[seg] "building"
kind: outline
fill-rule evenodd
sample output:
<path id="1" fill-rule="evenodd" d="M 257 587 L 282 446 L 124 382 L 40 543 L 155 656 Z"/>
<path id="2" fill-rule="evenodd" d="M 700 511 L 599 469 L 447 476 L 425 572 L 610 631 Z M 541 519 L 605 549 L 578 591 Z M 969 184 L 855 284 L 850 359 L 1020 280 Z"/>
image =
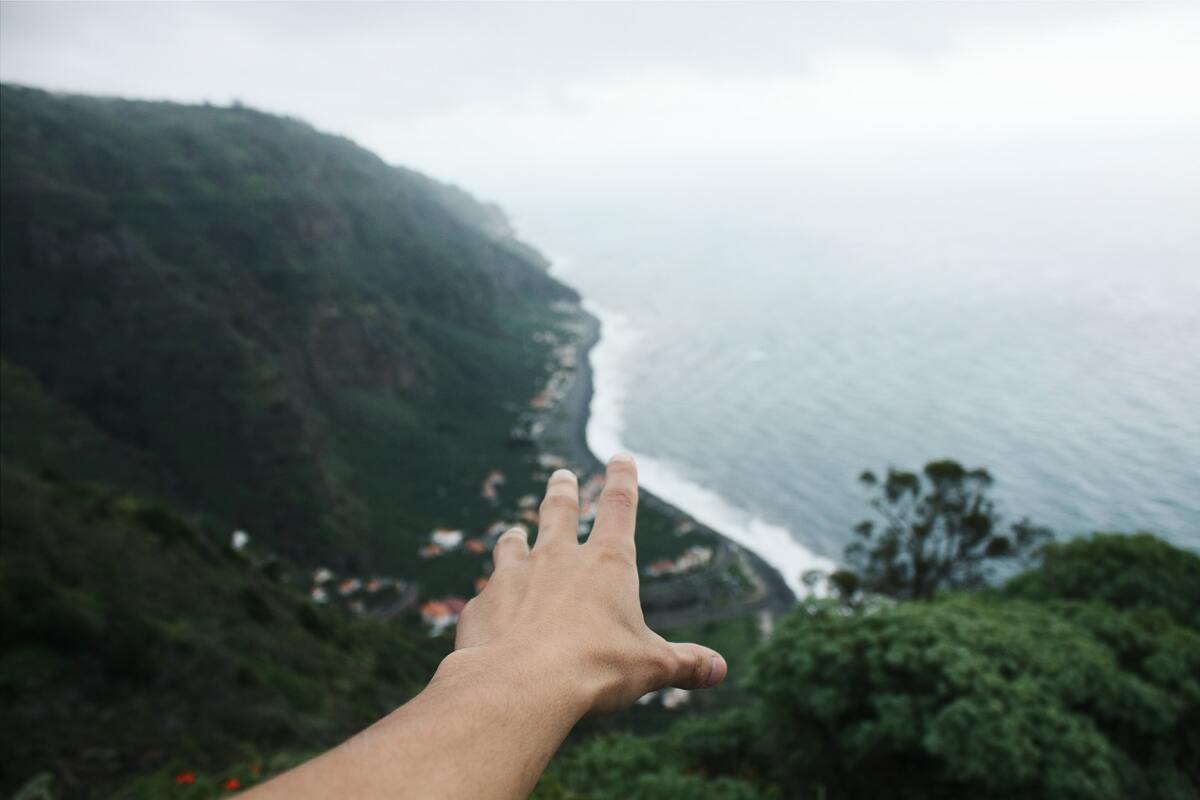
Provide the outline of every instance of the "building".
<path id="1" fill-rule="evenodd" d="M 663 559 L 654 562 L 647 566 L 644 571 L 647 576 L 652 577 L 660 577 L 664 575 L 670 574 L 675 571 L 675 563 L 668 559 Z"/>
<path id="2" fill-rule="evenodd" d="M 684 572 L 699 568 L 707 564 L 711 561 L 713 554 L 713 550 L 708 547 L 696 545 L 688 548 L 675 562 L 676 572 Z"/>
<path id="3" fill-rule="evenodd" d="M 451 611 L 447 604 L 441 601 L 432 600 L 423 604 L 420 608 L 421 618 L 426 625 L 430 626 L 434 634 L 439 633 L 448 626 L 457 622 L 458 615 Z"/>
<path id="4" fill-rule="evenodd" d="M 445 528 L 438 528 L 433 531 L 431 535 L 432 542 L 440 547 L 444 550 L 454 549 L 460 545 L 463 539 L 463 532 L 460 530 L 453 530 Z"/>
<path id="5" fill-rule="evenodd" d="M 669 710 L 674 710 L 686 704 L 690 701 L 690 696 L 687 690 L 676 688 L 668 688 L 662 691 L 661 700 L 663 708 Z"/>

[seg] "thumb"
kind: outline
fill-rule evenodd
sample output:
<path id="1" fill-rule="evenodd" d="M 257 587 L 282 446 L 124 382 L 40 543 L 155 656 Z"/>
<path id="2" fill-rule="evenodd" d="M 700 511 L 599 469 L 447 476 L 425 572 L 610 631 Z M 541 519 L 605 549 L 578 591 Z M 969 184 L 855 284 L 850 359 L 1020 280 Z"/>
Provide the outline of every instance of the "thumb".
<path id="1" fill-rule="evenodd" d="M 684 689 L 699 689 L 713 687 L 723 680 L 727 672 L 727 665 L 722 656 L 715 651 L 701 645 L 690 643 L 671 643 L 669 646 L 672 652 L 675 666 L 668 682 L 672 686 Z"/>

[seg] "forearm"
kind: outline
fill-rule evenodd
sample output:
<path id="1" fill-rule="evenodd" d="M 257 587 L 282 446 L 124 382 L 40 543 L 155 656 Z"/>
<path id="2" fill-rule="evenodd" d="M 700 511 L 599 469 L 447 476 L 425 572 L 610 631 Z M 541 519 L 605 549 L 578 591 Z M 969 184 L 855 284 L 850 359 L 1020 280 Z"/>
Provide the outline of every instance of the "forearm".
<path id="1" fill-rule="evenodd" d="M 259 800 L 277 798 L 521 798 L 526 797 L 560 744 L 587 709 L 588 697 L 557 666 L 519 649 L 497 652 L 481 647 L 458 651 L 445 659 L 429 685 L 417 697 L 339 747 L 262 787 L 253 797 Z"/>
<path id="2" fill-rule="evenodd" d="M 372 800 L 376 798 L 481 798 L 497 800 L 526 797 L 574 724 L 584 715 L 624 709 L 645 693 L 669 685 L 691 690 L 712 687 L 726 676 L 726 663 L 716 652 L 693 643 L 669 643 L 646 626 L 639 603 L 639 584 L 634 536 L 637 499 L 636 469 L 631 456 L 618 454 L 611 461 L 588 542 L 579 544 L 579 496 L 576 476 L 562 469 L 551 475 L 539 514 L 539 538 L 531 551 L 525 530 L 514 527 L 498 538 L 493 550 L 494 571 L 486 588 L 461 611 L 456 634 L 456 651 L 443 661 L 431 683 L 416 698 L 338 748 L 258 788 L 255 800 L 337 798 Z"/>

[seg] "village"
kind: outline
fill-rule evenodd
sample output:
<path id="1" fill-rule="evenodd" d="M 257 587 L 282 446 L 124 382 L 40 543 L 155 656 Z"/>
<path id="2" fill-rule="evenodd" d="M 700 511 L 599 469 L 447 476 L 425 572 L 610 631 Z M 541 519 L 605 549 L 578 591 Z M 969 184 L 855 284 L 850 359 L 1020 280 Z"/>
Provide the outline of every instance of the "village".
<path id="1" fill-rule="evenodd" d="M 515 481 L 500 468 L 489 469 L 480 479 L 478 501 L 496 511 L 492 522 L 478 530 L 438 526 L 423 536 L 414 554 L 421 561 L 430 561 L 456 554 L 477 557 L 478 573 L 470 583 L 474 596 L 486 589 L 492 568 L 490 554 L 501 534 L 517 525 L 536 532 L 540 495 L 505 491 L 514 485 L 538 486 L 556 469 L 572 466 L 580 476 L 580 516 L 577 536 L 584 541 L 594 521 L 605 480 L 597 464 L 584 470 L 561 455 L 544 451 L 543 435 L 550 417 L 573 388 L 578 372 L 582 330 L 565 332 L 539 331 L 532 336 L 537 343 L 551 346 L 553 355 L 545 385 L 519 414 L 519 422 L 510 433 L 510 440 L 521 445 L 533 445 L 536 453 L 529 461 L 530 473 Z M 695 543 L 696 522 L 672 512 L 665 545 L 660 538 L 654 559 L 640 568 L 643 585 L 643 598 L 648 614 L 656 611 L 695 613 L 696 597 L 715 598 L 714 603 L 742 601 L 756 590 L 745 578 L 746 565 L 725 542 Z M 426 594 L 418 582 L 393 576 L 338 574 L 329 567 L 318 567 L 309 573 L 307 590 L 312 603 L 340 608 L 348 613 L 390 619 L 403 615 L 417 616 L 432 637 L 444 634 L 456 624 L 470 597 L 460 594 Z M 668 689 L 641 697 L 639 704 L 657 704 L 670 711 L 688 704 L 687 691 Z M 245 546 L 245 533 L 235 533 L 235 546 Z M 668 541 L 679 541 L 673 549 Z"/>

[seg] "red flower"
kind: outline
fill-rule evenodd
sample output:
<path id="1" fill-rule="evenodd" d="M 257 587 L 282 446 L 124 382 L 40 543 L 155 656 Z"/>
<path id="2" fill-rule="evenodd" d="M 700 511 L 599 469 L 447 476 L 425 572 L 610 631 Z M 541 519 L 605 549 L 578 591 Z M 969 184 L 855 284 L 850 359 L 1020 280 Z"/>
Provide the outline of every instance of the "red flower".
<path id="1" fill-rule="evenodd" d="M 221 785 L 225 790 L 232 791 L 239 789 L 241 784 L 237 778 L 229 778 Z"/>
<path id="2" fill-rule="evenodd" d="M 196 777 L 194 772 L 187 772 L 181 773 L 175 776 L 175 783 L 182 785 L 195 783 Z"/>

